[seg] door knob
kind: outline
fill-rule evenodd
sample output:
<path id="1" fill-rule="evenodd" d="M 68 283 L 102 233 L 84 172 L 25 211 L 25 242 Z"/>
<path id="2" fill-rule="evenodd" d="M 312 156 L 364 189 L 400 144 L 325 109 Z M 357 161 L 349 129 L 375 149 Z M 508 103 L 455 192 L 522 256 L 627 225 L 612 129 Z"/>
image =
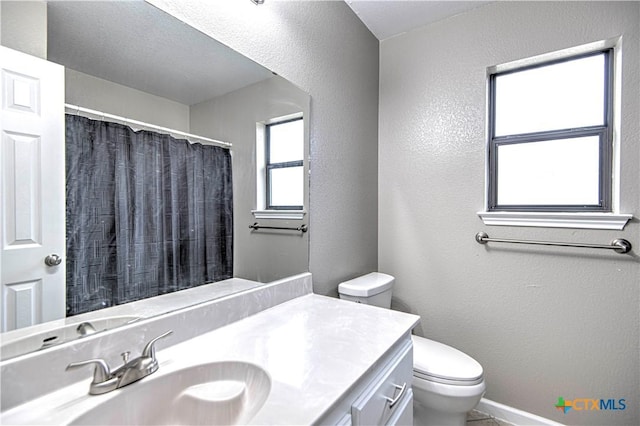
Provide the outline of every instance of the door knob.
<path id="1" fill-rule="evenodd" d="M 55 254 L 50 254 L 52 255 L 49 255 L 45 258 L 44 263 L 48 266 L 55 266 L 59 265 L 62 261 L 62 259 L 59 255 Z"/>

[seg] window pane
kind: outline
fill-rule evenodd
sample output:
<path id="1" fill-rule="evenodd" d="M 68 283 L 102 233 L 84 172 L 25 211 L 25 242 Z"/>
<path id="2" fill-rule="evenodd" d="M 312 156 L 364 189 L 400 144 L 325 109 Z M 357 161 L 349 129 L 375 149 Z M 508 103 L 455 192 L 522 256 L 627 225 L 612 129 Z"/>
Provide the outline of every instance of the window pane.
<path id="1" fill-rule="evenodd" d="M 292 167 L 271 169 L 270 173 L 271 191 L 271 206 L 275 207 L 284 206 L 303 206 L 303 167 L 299 167 Z"/>
<path id="2" fill-rule="evenodd" d="M 501 136 L 600 125 L 604 125 L 605 85 L 605 54 L 589 57 L 502 75 L 497 75 L 495 79 L 495 136 Z"/>
<path id="3" fill-rule="evenodd" d="M 498 205 L 599 205 L 599 136 L 589 136 L 577 138 L 505 145 L 498 145 L 497 183 L 498 187 Z"/>
<path id="4" fill-rule="evenodd" d="M 303 160 L 303 119 L 293 121 L 269 126 L 270 132 L 270 163 L 276 163 L 292 161 Z"/>

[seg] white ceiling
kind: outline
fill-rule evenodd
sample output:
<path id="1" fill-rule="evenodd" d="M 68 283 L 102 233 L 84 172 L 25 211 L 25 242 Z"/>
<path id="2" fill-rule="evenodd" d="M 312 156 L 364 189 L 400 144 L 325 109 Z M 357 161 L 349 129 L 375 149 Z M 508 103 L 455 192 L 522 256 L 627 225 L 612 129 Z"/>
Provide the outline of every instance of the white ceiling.
<path id="1" fill-rule="evenodd" d="M 270 71 L 213 39 L 143 1 L 49 1 L 48 6 L 48 58 L 69 68 L 188 105 L 196 104 L 274 76 Z"/>
<path id="2" fill-rule="evenodd" d="M 473 1 L 446 1 L 424 0 L 344 0 L 360 19 L 380 41 L 394 36 L 472 9 L 490 2 L 477 0 Z"/>

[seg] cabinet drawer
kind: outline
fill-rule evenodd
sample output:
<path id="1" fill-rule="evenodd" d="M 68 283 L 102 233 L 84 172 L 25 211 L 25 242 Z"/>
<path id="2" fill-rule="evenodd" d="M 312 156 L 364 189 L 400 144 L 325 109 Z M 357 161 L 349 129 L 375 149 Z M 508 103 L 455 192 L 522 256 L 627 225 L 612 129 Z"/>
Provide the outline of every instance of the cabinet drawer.
<path id="1" fill-rule="evenodd" d="M 390 364 L 363 393 L 352 406 L 352 425 L 384 425 L 396 411 L 402 410 L 406 402 L 406 396 L 410 393 L 413 374 L 413 367 L 412 344 L 408 339 L 403 348 Z"/>

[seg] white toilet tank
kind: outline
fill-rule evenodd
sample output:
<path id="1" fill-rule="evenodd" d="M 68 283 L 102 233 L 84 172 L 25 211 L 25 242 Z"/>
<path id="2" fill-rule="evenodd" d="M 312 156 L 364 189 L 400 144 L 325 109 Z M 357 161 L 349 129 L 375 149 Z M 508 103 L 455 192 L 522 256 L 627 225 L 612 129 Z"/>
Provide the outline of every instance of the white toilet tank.
<path id="1" fill-rule="evenodd" d="M 378 272 L 374 272 L 340 283 L 338 287 L 339 296 L 342 299 L 389 309 L 391 305 L 392 288 L 395 280 L 393 276 Z"/>

